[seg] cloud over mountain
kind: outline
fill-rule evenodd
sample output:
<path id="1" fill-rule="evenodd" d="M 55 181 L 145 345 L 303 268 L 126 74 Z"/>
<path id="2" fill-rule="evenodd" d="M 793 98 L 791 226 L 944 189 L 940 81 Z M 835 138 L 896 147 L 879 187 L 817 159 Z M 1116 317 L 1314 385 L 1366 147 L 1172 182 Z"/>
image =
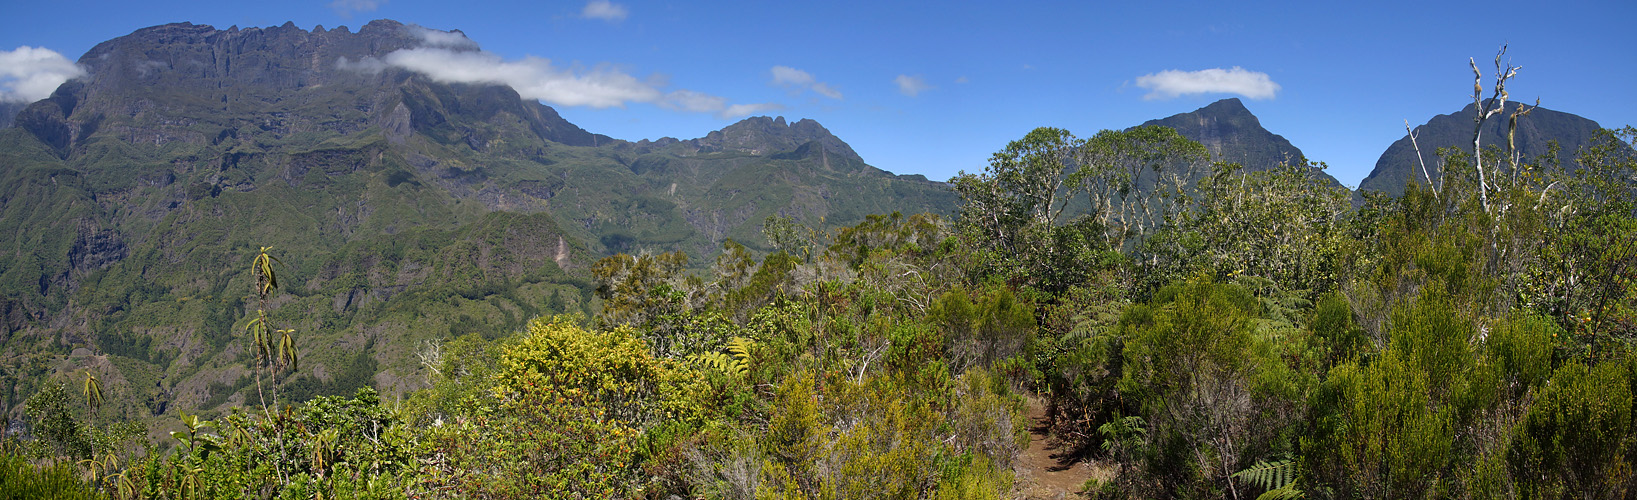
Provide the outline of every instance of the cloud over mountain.
<path id="1" fill-rule="evenodd" d="M 665 78 L 654 76 L 640 79 L 613 65 L 603 64 L 587 69 L 579 67 L 558 67 L 549 59 L 531 56 L 518 60 L 506 60 L 497 54 L 481 50 L 477 44 L 458 31 L 448 32 L 411 25 L 404 28 L 422 42 L 422 46 L 394 51 L 379 58 L 370 57 L 355 61 L 340 57 L 336 64 L 339 69 L 374 73 L 392 67 L 418 72 L 442 83 L 472 83 L 507 85 L 524 98 L 540 100 L 553 105 L 599 108 L 623 107 L 630 103 L 649 103 L 670 110 L 714 114 L 725 119 L 781 108 L 774 104 L 730 104 L 727 98 L 687 89 L 665 90 Z"/>
<path id="2" fill-rule="evenodd" d="M 404 30 L 421 41 L 422 46 L 433 47 L 439 47 L 455 49 L 466 49 L 475 50 L 479 48 L 478 44 L 459 31 L 445 31 L 428 28 L 414 24 L 404 25 Z"/>
<path id="3" fill-rule="evenodd" d="M 718 113 L 718 117 L 727 119 L 744 117 L 750 115 L 783 109 L 783 106 L 775 103 L 748 103 L 746 104 L 737 104 L 729 106 Z"/>
<path id="4" fill-rule="evenodd" d="M 0 51 L 0 102 L 30 102 L 49 97 L 56 88 L 67 80 L 84 75 L 85 71 L 73 62 L 55 51 L 41 47 L 22 46 L 10 51 Z"/>
<path id="5" fill-rule="evenodd" d="M 780 105 L 769 103 L 743 104 L 729 105 L 726 98 L 688 90 L 676 90 L 666 94 L 664 98 L 656 103 L 661 107 L 674 110 L 716 114 L 719 118 L 728 119 L 738 118 L 761 112 L 783 109 Z"/>
<path id="6" fill-rule="evenodd" d="M 1196 71 L 1168 70 L 1141 76 L 1136 79 L 1136 86 L 1151 90 L 1142 98 L 1146 100 L 1169 99 L 1184 95 L 1215 93 L 1236 94 L 1252 99 L 1272 99 L 1281 88 L 1266 73 L 1251 71 L 1236 66 L 1229 69 L 1214 68 Z"/>
<path id="7" fill-rule="evenodd" d="M 596 108 L 620 107 L 630 102 L 656 102 L 663 96 L 654 82 L 641 80 L 606 64 L 586 70 L 579 70 L 555 67 L 550 60 L 532 56 L 513 61 L 505 61 L 498 55 L 487 52 L 458 51 L 432 47 L 398 50 L 381 58 L 386 65 L 418 72 L 444 83 L 486 83 L 508 85 L 524 97 L 564 106 L 586 106 Z"/>

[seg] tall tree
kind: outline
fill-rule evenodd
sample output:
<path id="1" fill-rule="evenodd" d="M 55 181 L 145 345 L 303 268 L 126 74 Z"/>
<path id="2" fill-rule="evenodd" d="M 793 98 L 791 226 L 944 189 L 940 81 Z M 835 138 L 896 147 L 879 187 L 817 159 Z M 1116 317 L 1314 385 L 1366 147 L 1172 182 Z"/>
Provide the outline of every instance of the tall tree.
<path id="1" fill-rule="evenodd" d="M 1157 228 L 1180 210 L 1187 189 L 1198 177 L 1211 155 L 1202 144 L 1182 136 L 1172 128 L 1160 126 L 1142 126 L 1123 131 L 1103 130 L 1080 145 L 1075 158 L 1079 166 L 1067 179 L 1069 189 L 1086 194 L 1092 214 L 1103 226 L 1107 245 L 1117 248 Z"/>
<path id="2" fill-rule="evenodd" d="M 959 173 L 952 181 L 954 190 L 963 198 L 962 220 L 975 227 L 1002 249 L 1016 251 L 1029 249 L 1031 237 L 1038 236 L 1039 228 L 1048 228 L 1059 221 L 1068 200 L 1062 194 L 1067 172 L 1080 143 L 1066 130 L 1042 126 L 1030 132 L 1023 138 L 1012 142 L 991 157 L 988 167 L 980 174 Z"/>

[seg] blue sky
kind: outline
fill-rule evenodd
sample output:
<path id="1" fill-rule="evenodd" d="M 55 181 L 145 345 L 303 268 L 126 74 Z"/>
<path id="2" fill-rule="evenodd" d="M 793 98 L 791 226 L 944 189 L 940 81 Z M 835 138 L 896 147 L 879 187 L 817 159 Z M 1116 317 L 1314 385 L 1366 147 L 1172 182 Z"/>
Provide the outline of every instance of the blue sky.
<path id="1" fill-rule="evenodd" d="M 1509 42 L 1508 59 L 1523 68 L 1509 88 L 1512 98 L 1588 117 L 1607 127 L 1637 124 L 1637 108 L 1630 90 L 1637 79 L 1637 2 L 1016 2 L 653 2 L 632 0 L 549 2 L 426 2 L 406 0 L 338 0 L 243 2 L 143 1 L 12 2 L 0 22 L 0 61 L 0 93 L 25 94 L 29 81 L 49 81 L 48 65 L 22 47 L 45 48 L 74 60 L 98 42 L 156 24 L 185 21 L 216 26 L 359 26 L 377 17 L 464 33 L 482 47 L 487 63 L 515 70 L 510 72 L 566 118 L 588 130 L 624 139 L 700 137 L 749 113 L 816 119 L 879 168 L 945 180 L 960 170 L 981 171 L 991 153 L 1037 126 L 1063 127 L 1081 136 L 1192 110 L 1224 97 L 1240 97 L 1269 130 L 1284 136 L 1349 186 L 1359 183 L 1388 144 L 1404 135 L 1403 120 L 1416 124 L 1469 103 L 1472 81 L 1466 58 L 1475 57 L 1488 76 L 1497 46 Z M 609 94 L 566 96 L 557 81 L 529 82 L 529 78 L 564 79 L 597 93 L 624 84 Z"/>

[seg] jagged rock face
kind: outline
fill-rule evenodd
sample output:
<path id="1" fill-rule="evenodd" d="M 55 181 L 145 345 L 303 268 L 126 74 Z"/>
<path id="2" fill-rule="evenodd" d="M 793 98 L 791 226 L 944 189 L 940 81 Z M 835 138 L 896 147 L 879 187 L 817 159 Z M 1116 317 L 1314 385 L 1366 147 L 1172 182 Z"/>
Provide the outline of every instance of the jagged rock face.
<path id="1" fill-rule="evenodd" d="M 218 30 L 210 26 L 181 23 L 152 27 L 99 44 L 80 58 L 79 63 L 87 68 L 92 86 L 106 94 L 130 94 L 142 87 L 164 87 L 168 90 L 186 90 L 215 93 L 226 88 L 240 87 L 262 91 L 281 91 L 366 78 L 365 73 L 335 71 L 342 56 L 356 62 L 366 56 L 379 57 L 396 50 L 414 46 L 419 41 L 401 24 L 385 20 L 370 22 L 355 34 L 343 29 L 308 32 L 288 23 L 280 27 Z"/>
<path id="2" fill-rule="evenodd" d="M 1403 194 L 1407 181 L 1425 185 L 1420 161 L 1424 160 L 1429 171 L 1434 173 L 1439 161 L 1436 151 L 1440 148 L 1454 148 L 1470 152 L 1473 140 L 1475 104 L 1467 104 L 1459 113 L 1438 115 L 1416 128 L 1421 160 L 1417 158 L 1415 146 L 1407 135 L 1394 142 L 1380 157 L 1371 173 L 1360 183 L 1359 190 L 1381 191 L 1396 196 Z M 1563 159 L 1574 158 L 1577 150 L 1590 144 L 1597 131 L 1603 128 L 1596 122 L 1577 115 L 1538 107 L 1519 120 L 1515 139 L 1517 147 L 1525 159 L 1548 153 L 1552 140 L 1557 142 Z M 1511 101 L 1503 113 L 1487 121 L 1483 126 L 1481 141 L 1484 148 L 1494 146 L 1505 147 L 1507 119 L 1523 104 Z"/>
<path id="3" fill-rule="evenodd" d="M 131 143 L 161 145 L 174 142 L 201 144 L 236 136 L 239 129 L 248 125 L 282 136 L 304 133 L 348 135 L 376 125 L 401 134 L 405 116 L 400 104 L 420 113 L 407 121 L 425 129 L 452 121 L 445 113 L 467 113 L 466 121 L 483 121 L 501 112 L 521 118 L 539 138 L 570 145 L 592 145 L 607 138 L 595 136 L 561 119 L 554 110 L 535 101 L 522 101 L 510 88 L 495 85 L 447 86 L 456 92 L 439 96 L 413 73 L 368 63 L 394 51 L 419 46 L 427 29 L 377 19 L 354 33 L 345 29 L 305 31 L 289 23 L 279 27 L 218 30 L 210 26 L 181 23 L 148 28 L 99 44 L 78 60 L 89 75 L 62 85 L 49 99 L 30 105 L 17 116 L 17 123 L 65 156 L 99 131 Z M 477 50 L 475 45 L 454 50 Z"/>
<path id="4" fill-rule="evenodd" d="M 862 160 L 849 146 L 813 119 L 803 119 L 788 125 L 784 117 L 771 118 L 764 116 L 748 118 L 698 139 L 687 141 L 703 152 L 709 152 L 730 150 L 748 152 L 754 154 L 770 154 L 795 150 L 809 143 L 817 143 L 829 154 L 855 160 Z"/>

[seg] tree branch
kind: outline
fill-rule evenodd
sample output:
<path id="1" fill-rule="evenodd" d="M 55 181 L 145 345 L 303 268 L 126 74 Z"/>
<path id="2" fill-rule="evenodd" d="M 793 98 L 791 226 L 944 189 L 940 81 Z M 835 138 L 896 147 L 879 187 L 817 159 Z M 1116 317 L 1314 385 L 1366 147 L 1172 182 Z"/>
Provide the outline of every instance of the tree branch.
<path id="1" fill-rule="evenodd" d="M 1408 136 L 1412 142 L 1412 146 L 1416 151 L 1418 162 L 1429 187 L 1436 197 L 1438 190 L 1436 185 L 1430 176 L 1425 164 L 1424 159 L 1417 143 L 1417 134 L 1411 128 L 1406 118 L 1404 121 Z"/>

